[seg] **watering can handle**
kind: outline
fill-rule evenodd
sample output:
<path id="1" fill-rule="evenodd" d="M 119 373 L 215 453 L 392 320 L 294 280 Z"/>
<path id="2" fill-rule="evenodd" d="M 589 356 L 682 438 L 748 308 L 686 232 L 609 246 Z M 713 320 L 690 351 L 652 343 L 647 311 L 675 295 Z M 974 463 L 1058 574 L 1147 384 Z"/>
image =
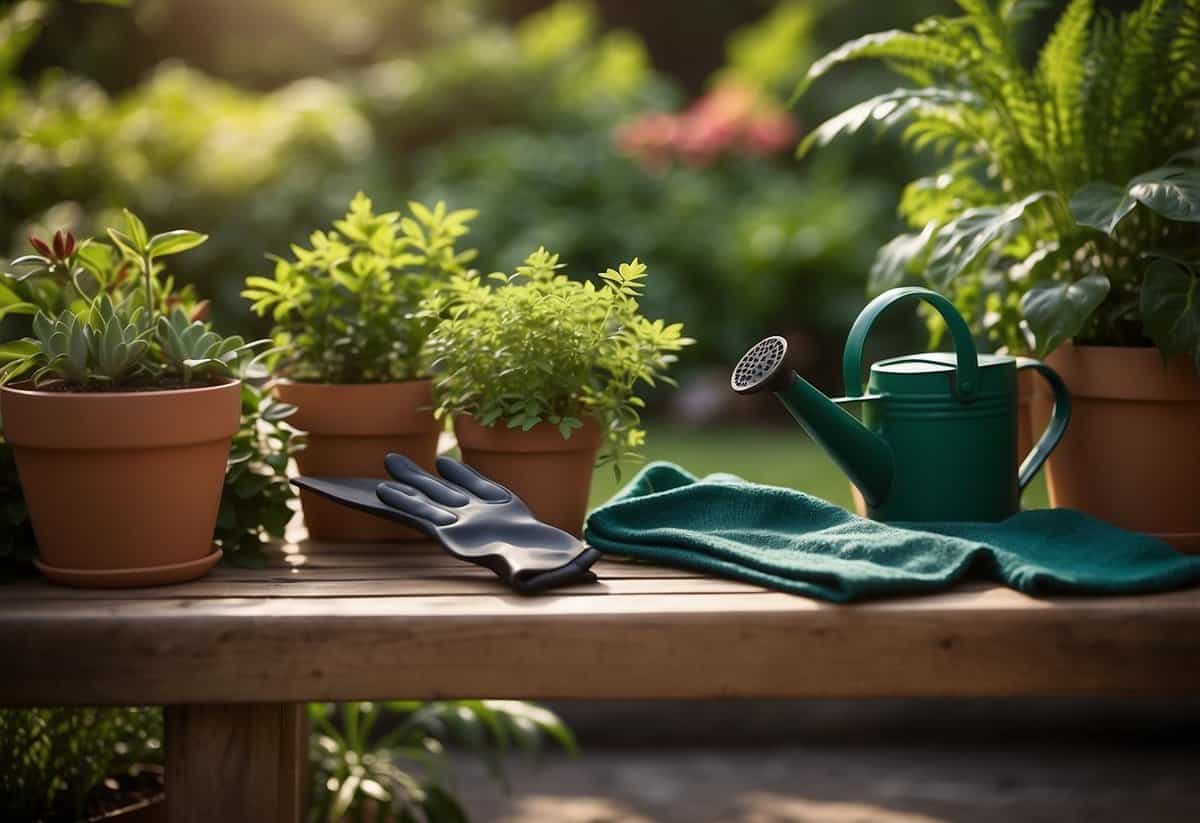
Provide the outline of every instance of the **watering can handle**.
<path id="1" fill-rule="evenodd" d="M 1071 404 L 1070 393 L 1061 377 L 1049 366 L 1032 358 L 1016 357 L 1018 370 L 1033 369 L 1049 384 L 1054 398 L 1053 408 L 1049 424 L 1028 456 L 1023 460 L 1018 471 L 1018 490 L 1023 491 L 1061 440 L 1067 428 L 1071 413 Z"/>
<path id="2" fill-rule="evenodd" d="M 969 328 L 953 304 L 937 292 L 919 287 L 902 287 L 889 290 L 874 298 L 859 314 L 848 335 L 843 362 L 846 391 L 847 396 L 859 396 L 863 394 L 862 372 L 863 348 L 871 327 L 880 314 L 896 302 L 911 297 L 918 297 L 933 306 L 944 319 L 952 337 L 957 361 L 955 392 L 960 401 L 970 399 L 978 389 L 978 358 L 974 342 Z"/>

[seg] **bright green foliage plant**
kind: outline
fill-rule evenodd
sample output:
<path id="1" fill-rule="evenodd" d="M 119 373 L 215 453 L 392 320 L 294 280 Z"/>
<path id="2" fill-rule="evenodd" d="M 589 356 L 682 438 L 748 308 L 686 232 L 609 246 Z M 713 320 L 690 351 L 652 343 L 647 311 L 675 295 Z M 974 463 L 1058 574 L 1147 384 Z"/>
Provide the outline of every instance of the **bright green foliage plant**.
<path id="1" fill-rule="evenodd" d="M 963 16 L 927 18 L 912 31 L 884 31 L 849 42 L 813 64 L 799 91 L 840 63 L 866 58 L 880 59 L 912 84 L 857 104 L 814 130 L 801 145 L 802 152 L 870 124 L 887 128 L 904 124 L 903 139 L 914 149 L 932 149 L 943 159 L 940 170 L 907 186 L 899 211 L 918 232 L 899 236 L 882 248 L 871 271 L 872 288 L 881 291 L 912 275 L 922 275 L 933 287 L 951 294 L 979 329 L 1012 351 L 1044 354 L 1070 338 L 1090 344 L 1135 346 L 1154 341 L 1166 357 L 1184 351 L 1200 364 L 1200 152 L 1200 0 L 1147 0 L 1120 18 L 1094 9 L 1092 0 L 1071 0 L 1031 66 L 1020 58 L 1019 31 L 1042 4 L 1023 0 L 958 0 Z"/>
<path id="2" fill-rule="evenodd" d="M 52 379 L 73 390 L 113 390 L 145 386 L 167 387 L 184 386 L 237 374 L 268 341 L 245 342 L 240 336 L 222 337 L 177 305 L 164 315 L 163 308 L 170 304 L 171 282 L 159 292 L 157 259 L 185 251 L 205 242 L 206 236 L 182 229 L 150 236 L 141 220 L 126 209 L 126 231 L 108 229 L 122 263 L 114 268 L 113 248 L 87 241 L 76 248 L 72 236 L 56 233 L 53 248 L 34 238 L 30 240 L 39 254 L 18 258 L 11 265 L 25 270 L 11 277 L 20 284 L 36 276 L 50 281 L 50 290 L 24 297 L 13 289 L 0 289 L 0 313 L 34 314 L 33 337 L 10 343 L 0 353 L 7 361 L 0 371 L 0 384 L 26 376 L 39 386 Z M 125 287 L 131 265 L 138 275 L 134 287 Z M 53 317 L 41 307 L 66 304 Z"/>
<path id="3" fill-rule="evenodd" d="M 392 820 L 398 823 L 467 823 L 467 814 L 455 797 L 451 782 L 453 765 L 445 746 L 458 745 L 484 757 L 493 776 L 504 781 L 503 756 L 510 751 L 538 753 L 547 741 L 555 741 L 572 755 L 577 749 L 573 735 L 557 716 L 539 705 L 507 700 L 458 700 L 429 702 L 403 701 L 348 703 L 338 707 L 328 704 L 309 704 L 309 716 L 312 721 L 313 804 L 308 817 L 314 823 L 364 819 Z"/>
<path id="4" fill-rule="evenodd" d="M 296 496 L 287 476 L 288 462 L 303 448 L 304 436 L 283 423 L 297 410 L 295 406 L 277 401 L 257 382 L 243 377 L 241 424 L 233 439 L 217 520 L 214 539 L 231 562 L 243 567 L 262 568 L 267 560 L 262 550 L 266 539 L 284 539 L 286 526 L 295 513 L 289 504 Z"/>
<path id="5" fill-rule="evenodd" d="M 458 251 L 456 242 L 468 233 L 468 222 L 476 216 L 474 210 L 448 210 L 441 201 L 432 208 L 410 201 L 408 216 L 395 212 L 375 214 L 371 200 L 360 192 L 352 201 L 345 218 L 334 222 L 333 231 L 315 231 L 310 238 L 311 248 L 292 245 L 293 260 L 276 258 L 273 278 L 248 276 L 243 296 L 252 301 L 254 312 L 274 320 L 273 339 L 283 353 L 276 365 L 283 375 L 298 380 L 343 384 L 385 382 L 414 379 L 426 374 L 421 351 L 435 319 L 420 311 L 422 300 L 436 287 L 463 273 L 475 250 Z"/>
<path id="6" fill-rule="evenodd" d="M 436 384 L 439 416 L 471 415 L 485 426 L 501 425 L 527 430 L 544 421 L 557 427 L 565 439 L 590 415 L 600 423 L 605 436 L 599 462 L 614 462 L 633 455 L 644 439 L 639 412 L 644 403 L 637 393 L 640 385 L 653 385 L 656 381 L 673 382 L 665 374 L 682 348 L 694 342 L 682 334 L 683 326 L 642 317 L 638 307 L 648 269 L 636 259 L 599 274 L 603 285 L 569 280 L 557 256 L 540 247 L 512 274 L 494 273 L 488 277 L 499 285 L 492 287 L 472 271 L 457 278 L 450 289 L 427 301 L 427 314 L 445 317 L 429 337 L 429 349 L 439 376 Z"/>

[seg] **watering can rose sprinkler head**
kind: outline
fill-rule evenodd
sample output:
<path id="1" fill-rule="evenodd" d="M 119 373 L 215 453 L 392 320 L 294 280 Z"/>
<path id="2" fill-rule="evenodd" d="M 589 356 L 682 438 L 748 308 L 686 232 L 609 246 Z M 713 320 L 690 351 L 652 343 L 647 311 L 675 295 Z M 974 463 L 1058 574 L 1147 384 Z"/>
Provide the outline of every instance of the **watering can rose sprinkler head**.
<path id="1" fill-rule="evenodd" d="M 886 442 L 814 387 L 786 365 L 787 343 L 783 337 L 773 336 L 764 339 L 749 349 L 734 368 L 731 378 L 731 387 L 737 394 L 748 395 L 766 391 L 772 391 L 809 435 L 824 448 L 860 490 L 870 505 L 876 505 L 884 500 L 891 486 L 894 470 L 892 452 Z"/>
<path id="2" fill-rule="evenodd" d="M 772 336 L 762 340 L 747 351 L 735 368 L 731 380 L 731 387 L 737 394 L 748 395 L 768 390 L 778 393 L 787 389 L 798 377 L 794 371 L 786 368 L 787 342 L 782 336 Z"/>

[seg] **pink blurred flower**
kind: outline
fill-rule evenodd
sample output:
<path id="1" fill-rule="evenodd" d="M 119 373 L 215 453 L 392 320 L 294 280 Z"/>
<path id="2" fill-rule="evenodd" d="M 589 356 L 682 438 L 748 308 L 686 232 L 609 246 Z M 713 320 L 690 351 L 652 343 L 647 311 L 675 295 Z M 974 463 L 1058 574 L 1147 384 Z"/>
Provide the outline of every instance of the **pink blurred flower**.
<path id="1" fill-rule="evenodd" d="M 762 157 L 782 151 L 795 144 L 800 132 L 799 124 L 793 116 L 766 95 L 752 87 L 737 82 L 725 82 L 696 100 L 685 110 L 677 114 L 651 113 L 617 127 L 614 131 L 615 142 L 621 151 L 636 158 L 649 168 L 662 169 L 676 161 L 695 166 L 706 166 L 726 155 L 747 154 Z"/>

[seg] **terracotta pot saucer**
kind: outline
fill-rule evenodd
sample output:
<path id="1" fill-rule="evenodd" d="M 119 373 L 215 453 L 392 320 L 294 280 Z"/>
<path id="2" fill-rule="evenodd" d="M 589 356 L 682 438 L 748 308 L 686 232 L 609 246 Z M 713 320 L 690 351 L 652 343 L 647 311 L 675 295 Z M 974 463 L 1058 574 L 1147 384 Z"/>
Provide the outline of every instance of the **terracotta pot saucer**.
<path id="1" fill-rule="evenodd" d="M 37 559 L 33 560 L 36 568 L 50 580 L 63 585 L 91 588 L 125 588 L 163 585 L 188 581 L 204 575 L 220 560 L 223 554 L 222 550 L 214 547 L 211 553 L 198 559 L 174 564 L 126 569 L 110 569 L 104 570 L 63 568 L 48 565 Z"/>

